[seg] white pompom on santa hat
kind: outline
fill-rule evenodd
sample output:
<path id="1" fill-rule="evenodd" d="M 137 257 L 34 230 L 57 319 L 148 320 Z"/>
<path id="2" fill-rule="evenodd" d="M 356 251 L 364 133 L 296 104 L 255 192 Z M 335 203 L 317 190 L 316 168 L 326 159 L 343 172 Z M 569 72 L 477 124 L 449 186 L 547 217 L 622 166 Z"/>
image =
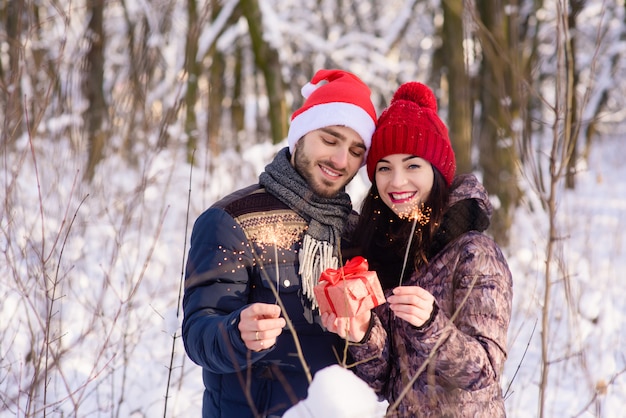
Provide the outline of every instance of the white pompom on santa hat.
<path id="1" fill-rule="evenodd" d="M 371 144 L 371 138 L 375 128 L 377 118 L 375 108 L 371 100 L 371 92 L 365 83 L 355 75 L 346 71 L 334 69 L 322 69 L 317 72 L 310 82 L 301 89 L 302 96 L 306 99 L 302 107 L 293 113 L 287 139 L 290 151 L 293 152 L 296 142 L 306 134 L 317 129 L 332 126 L 346 126 L 356 131 L 363 140 L 368 151 Z"/>

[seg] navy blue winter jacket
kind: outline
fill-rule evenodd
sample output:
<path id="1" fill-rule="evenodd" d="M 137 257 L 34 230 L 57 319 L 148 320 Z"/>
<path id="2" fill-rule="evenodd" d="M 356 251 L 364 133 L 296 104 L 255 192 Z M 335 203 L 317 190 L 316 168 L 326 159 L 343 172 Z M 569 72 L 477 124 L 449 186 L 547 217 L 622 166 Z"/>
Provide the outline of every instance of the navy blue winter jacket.
<path id="1" fill-rule="evenodd" d="M 336 352 L 341 356 L 344 351 L 344 343 L 337 335 L 323 330 L 316 312 L 311 319 L 311 310 L 307 300 L 301 294 L 300 278 L 298 274 L 298 252 L 307 222 L 257 184 L 229 195 L 205 211 L 195 222 L 192 233 L 185 281 L 183 339 L 188 356 L 203 369 L 203 379 L 205 387 L 202 417 L 207 418 L 227 417 L 232 418 L 281 416 L 286 409 L 306 397 L 308 382 L 301 363 L 297 355 L 293 336 L 286 326 L 274 347 L 258 352 L 249 351 L 244 345 L 238 329 L 239 313 L 249 304 L 255 302 L 275 303 L 276 299 L 267 280 L 276 281 L 275 254 L 279 261 L 279 294 L 297 333 L 306 361 L 312 373 L 337 362 Z M 268 238 L 268 232 L 279 232 L 278 241 Z M 277 242 L 276 251 L 272 243 Z"/>

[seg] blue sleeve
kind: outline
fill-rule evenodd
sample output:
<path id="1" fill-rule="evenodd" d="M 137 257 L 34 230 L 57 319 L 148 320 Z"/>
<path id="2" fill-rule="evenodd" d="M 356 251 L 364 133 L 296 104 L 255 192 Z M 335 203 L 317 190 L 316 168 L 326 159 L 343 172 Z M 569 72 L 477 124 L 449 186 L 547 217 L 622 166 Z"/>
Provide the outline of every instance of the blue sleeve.
<path id="1" fill-rule="evenodd" d="M 190 248 L 186 268 L 185 291 L 183 302 L 184 317 L 182 327 L 182 337 L 188 355 L 194 362 L 213 373 L 232 373 L 246 368 L 253 362 L 264 356 L 271 349 L 260 352 L 249 352 L 241 338 L 238 327 L 240 313 L 247 305 L 254 265 L 254 259 L 249 243 L 240 227 L 230 215 L 220 208 L 210 208 L 197 219 L 192 231 Z"/>

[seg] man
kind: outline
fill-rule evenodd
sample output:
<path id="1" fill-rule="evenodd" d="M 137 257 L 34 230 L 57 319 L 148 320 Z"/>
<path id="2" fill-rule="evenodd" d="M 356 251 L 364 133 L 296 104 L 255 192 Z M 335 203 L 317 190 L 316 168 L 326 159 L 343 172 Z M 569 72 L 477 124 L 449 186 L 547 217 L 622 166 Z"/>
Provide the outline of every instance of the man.
<path id="1" fill-rule="evenodd" d="M 198 218 L 193 229 L 185 280 L 183 339 L 188 356 L 203 368 L 205 391 L 203 401 L 203 417 L 280 417 L 286 409 L 306 397 L 310 377 L 318 370 L 335 363 L 343 351 L 342 340 L 335 334 L 323 331 L 312 289 L 325 268 L 337 268 L 342 260 L 340 240 L 354 223 L 355 214 L 345 187 L 363 164 L 376 123 L 376 113 L 370 97 L 370 90 L 357 76 L 341 70 L 320 70 L 302 90 L 305 104 L 293 114 L 287 140 L 289 146 L 282 149 L 259 177 L 259 183 L 233 193 L 213 205 Z M 290 320 L 297 337 L 286 326 L 286 317 Z"/>

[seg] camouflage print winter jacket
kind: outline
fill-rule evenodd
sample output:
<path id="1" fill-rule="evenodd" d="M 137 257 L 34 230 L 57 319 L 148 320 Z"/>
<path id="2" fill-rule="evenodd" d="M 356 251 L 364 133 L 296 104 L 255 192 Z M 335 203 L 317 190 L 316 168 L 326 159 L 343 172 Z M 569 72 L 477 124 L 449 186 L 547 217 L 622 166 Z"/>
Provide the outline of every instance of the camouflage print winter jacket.
<path id="1" fill-rule="evenodd" d="M 505 411 L 500 381 L 506 356 L 507 336 L 512 304 L 512 277 L 505 258 L 496 243 L 486 235 L 477 231 L 469 231 L 454 238 L 429 260 L 428 267 L 411 277 L 405 284 L 421 286 L 435 296 L 435 309 L 430 321 L 419 329 L 404 320 L 394 317 L 386 303 L 376 308 L 369 337 L 363 344 L 352 345 L 350 349 L 356 361 L 365 361 L 356 366 L 356 373 L 390 402 L 389 416 L 412 417 L 505 417 Z M 487 218 L 492 213 L 486 192 L 474 176 L 461 176 L 454 182 L 449 207 L 465 199 L 476 199 Z M 409 388 L 411 379 L 417 375 L 416 379 Z"/>

